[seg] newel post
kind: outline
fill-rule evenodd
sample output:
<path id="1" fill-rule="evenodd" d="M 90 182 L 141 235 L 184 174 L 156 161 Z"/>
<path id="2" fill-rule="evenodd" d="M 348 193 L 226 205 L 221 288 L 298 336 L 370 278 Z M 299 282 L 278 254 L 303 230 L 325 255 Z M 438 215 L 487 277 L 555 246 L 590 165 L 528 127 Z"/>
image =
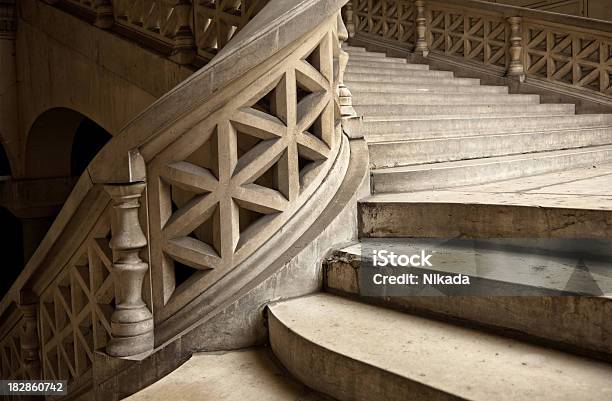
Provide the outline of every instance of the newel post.
<path id="1" fill-rule="evenodd" d="M 523 62 L 522 27 L 522 17 L 509 17 L 507 20 L 511 28 L 510 43 L 510 47 L 509 51 L 510 57 L 510 62 L 508 68 L 507 75 L 510 77 L 518 77 L 521 82 L 524 82 L 525 74 Z"/>
<path id="2" fill-rule="evenodd" d="M 143 282 L 149 266 L 140 258 L 139 253 L 148 244 L 140 224 L 139 217 L 140 200 L 145 188 L 145 183 L 124 185 L 106 185 L 104 189 L 112 199 L 112 214 L 111 225 L 112 235 L 110 246 L 113 252 L 113 271 L 115 286 L 115 309 L 111 317 L 111 339 L 107 346 L 106 350 L 109 355 L 117 357 L 124 357 L 138 354 L 152 350 L 154 345 L 153 328 L 153 317 L 142 297 Z"/>
<path id="3" fill-rule="evenodd" d="M 177 22 L 177 26 L 174 33 L 172 54 L 169 58 L 181 65 L 190 64 L 195 59 L 196 53 L 195 39 L 190 22 L 192 18 L 193 11 L 192 0 L 168 0 L 168 3 L 173 6 L 176 13 Z"/>
<path id="4" fill-rule="evenodd" d="M 337 17 L 337 34 L 339 43 L 338 66 L 338 87 L 337 92 L 341 118 L 347 118 L 356 117 L 357 115 L 352 105 L 352 95 L 349 89 L 344 83 L 344 73 L 348 62 L 349 56 L 347 52 L 342 49 L 342 45 L 348 38 L 348 32 L 341 17 L 340 12 Z"/>
<path id="5" fill-rule="evenodd" d="M 102 29 L 107 29 L 111 28 L 114 22 L 114 18 L 112 5 L 110 0 L 95 0 L 94 4 L 96 16 L 95 18 L 94 25 Z"/>
<path id="6" fill-rule="evenodd" d="M 354 13 L 352 0 L 349 0 L 342 9 L 343 13 L 343 19 L 349 38 L 354 38 L 356 31 L 356 27 L 354 19 Z"/>
<path id="7" fill-rule="evenodd" d="M 19 308 L 22 314 L 22 322 L 20 336 L 20 343 L 22 359 L 28 379 L 34 380 L 42 378 L 39 354 L 38 312 L 38 300 L 33 293 L 27 291 L 23 291 L 20 295 Z"/>
<path id="8" fill-rule="evenodd" d="M 427 40 L 427 21 L 425 9 L 426 4 L 425 0 L 415 0 L 416 20 L 415 29 L 416 27 L 415 53 L 422 54 L 425 58 L 429 52 Z"/>

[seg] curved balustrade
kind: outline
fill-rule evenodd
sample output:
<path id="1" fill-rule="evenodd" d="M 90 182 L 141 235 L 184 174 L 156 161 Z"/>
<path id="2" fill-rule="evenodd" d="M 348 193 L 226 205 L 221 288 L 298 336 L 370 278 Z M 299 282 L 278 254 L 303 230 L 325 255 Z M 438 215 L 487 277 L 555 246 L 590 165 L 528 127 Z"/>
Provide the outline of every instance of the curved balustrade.
<path id="1" fill-rule="evenodd" d="M 348 171 L 350 148 L 341 126 L 342 119 L 355 117 L 348 90 L 341 81 L 348 56 L 339 45 L 348 37 L 339 14 L 343 1 L 311 0 L 282 0 L 266 7 L 228 43 L 211 62 L 140 114 L 105 146 L 80 179 L 44 240 L 0 305 L 0 370 L 4 378 L 68 379 L 72 393 L 91 389 L 97 351 L 112 357 L 142 357 L 187 328 L 192 320 L 230 297 L 292 247 L 301 234 L 312 225 L 339 190 Z M 101 2 L 78 1 L 79 6 L 97 7 Z"/>
<path id="2" fill-rule="evenodd" d="M 427 55 L 441 56 L 451 61 L 486 69 L 499 76 L 517 77 L 521 80 L 541 81 L 578 93 L 608 101 L 612 93 L 610 78 L 612 71 L 612 23 L 473 0 L 352 0 L 345 8 L 344 13 L 351 36 L 390 47 Z"/>

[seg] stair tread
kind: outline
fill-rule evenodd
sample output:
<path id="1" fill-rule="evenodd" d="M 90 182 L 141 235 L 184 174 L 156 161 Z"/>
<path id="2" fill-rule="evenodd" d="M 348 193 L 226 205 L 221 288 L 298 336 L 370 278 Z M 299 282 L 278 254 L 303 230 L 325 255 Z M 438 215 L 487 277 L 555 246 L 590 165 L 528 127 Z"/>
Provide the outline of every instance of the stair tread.
<path id="1" fill-rule="evenodd" d="M 498 336 L 360 303 L 327 294 L 320 294 L 271 305 L 270 313 L 293 334 L 328 352 L 363 363 L 372 371 L 382 371 L 397 375 L 406 380 L 472 401 L 508 400 L 585 401 L 599 401 L 612 398 L 612 366 L 572 355 Z"/>
<path id="2" fill-rule="evenodd" d="M 542 157 L 554 157 L 569 154 L 585 154 L 603 151 L 612 151 L 612 145 L 605 145 L 601 146 L 596 146 L 581 148 L 529 153 L 525 154 L 511 155 L 475 159 L 463 160 L 435 163 L 430 163 L 407 166 L 402 166 L 373 170 L 371 174 L 384 174 L 398 172 L 440 169 L 463 167 L 465 166 L 486 165 L 506 162 L 526 160 L 531 160 Z"/>

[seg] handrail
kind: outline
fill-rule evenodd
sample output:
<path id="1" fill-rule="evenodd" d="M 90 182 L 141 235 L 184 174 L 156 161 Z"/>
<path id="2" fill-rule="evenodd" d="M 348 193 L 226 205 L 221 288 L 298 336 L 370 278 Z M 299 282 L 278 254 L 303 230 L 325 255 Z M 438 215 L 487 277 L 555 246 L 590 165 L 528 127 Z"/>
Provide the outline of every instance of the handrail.
<path id="1" fill-rule="evenodd" d="M 603 21 L 477 0 L 354 0 L 345 7 L 345 16 L 351 37 L 363 39 L 438 59 L 443 58 L 455 63 L 463 63 L 489 71 L 494 75 L 516 78 L 521 82 L 531 82 L 556 88 L 598 103 L 609 105 L 612 92 L 610 77 L 612 70 L 610 48 L 612 44 L 612 22 Z"/>
<path id="2" fill-rule="evenodd" d="M 320 208 L 330 202 L 347 167 L 348 150 L 339 125 L 340 117 L 354 115 L 350 105 L 350 94 L 341 81 L 347 57 L 339 44 L 345 39 L 339 11 L 345 0 L 279 0 L 263 9 L 205 66 L 147 108 L 108 142 L 83 173 L 46 237 L 0 304 L 0 334 L 8 322 L 23 321 L 29 341 L 22 354 L 41 358 L 27 363 L 33 370 L 30 376 L 70 380 L 74 389 L 90 386 L 94 351 L 104 348 L 109 356 L 127 357 L 152 351 L 158 340 L 154 335 L 158 325 L 192 303 L 201 294 L 224 279 L 226 275 L 248 260 L 265 242 L 280 241 L 275 247 L 280 251 L 292 245 L 272 237 L 304 210 Z M 178 270 L 191 269 L 192 277 L 183 282 Z M 32 337 L 41 339 L 32 346 Z"/>

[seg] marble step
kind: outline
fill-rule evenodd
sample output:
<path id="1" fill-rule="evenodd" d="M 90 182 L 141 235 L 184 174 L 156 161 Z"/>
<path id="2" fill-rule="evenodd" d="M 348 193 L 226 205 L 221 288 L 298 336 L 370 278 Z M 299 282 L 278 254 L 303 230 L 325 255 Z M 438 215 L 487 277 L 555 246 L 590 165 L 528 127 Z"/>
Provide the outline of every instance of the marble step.
<path id="1" fill-rule="evenodd" d="M 434 118 L 438 119 L 450 117 L 455 118 L 463 116 L 481 115 L 487 117 L 510 115 L 518 117 L 537 115 L 571 115 L 575 114 L 575 105 L 571 104 L 478 104 L 473 105 L 449 104 L 419 105 L 390 105 L 362 104 L 355 107 L 359 115 L 363 115 L 366 119 L 373 118 L 378 118 L 390 120 L 395 119 L 405 120 L 414 119 L 430 119 Z"/>
<path id="2" fill-rule="evenodd" d="M 508 94 L 508 87 L 502 86 L 470 85 L 459 85 L 425 84 L 426 83 L 417 84 L 370 82 L 351 82 L 347 84 L 353 95 L 357 94 L 365 96 L 371 93 L 381 93 L 385 94 L 396 93 L 433 93 L 437 94 L 446 93 L 483 93 Z"/>
<path id="3" fill-rule="evenodd" d="M 392 68 L 375 63 L 375 66 L 367 66 L 357 65 L 349 63 L 347 66 L 345 73 L 349 75 L 354 73 L 363 74 L 375 74 L 387 76 L 391 80 L 397 77 L 442 77 L 451 78 L 455 75 L 450 71 L 443 71 L 423 69 L 406 68 L 406 66 L 401 66 L 404 68 Z"/>
<path id="4" fill-rule="evenodd" d="M 366 82 L 372 83 L 391 84 L 446 85 L 480 85 L 480 79 L 464 78 L 442 77 L 426 77 L 404 76 L 396 76 L 392 78 L 389 76 L 384 74 L 368 73 L 351 73 L 345 74 L 344 83 L 352 90 L 354 84 L 358 84 Z"/>
<path id="5" fill-rule="evenodd" d="M 407 71 L 414 70 L 424 71 L 429 70 L 429 65 L 425 64 L 411 64 L 403 62 L 401 63 L 384 63 L 380 61 L 375 61 L 368 58 L 364 59 L 357 59 L 349 60 L 349 67 L 365 67 L 378 69 L 383 68 L 387 70 Z"/>
<path id="6" fill-rule="evenodd" d="M 451 104 L 455 105 L 486 104 L 539 104 L 540 99 L 538 95 L 514 94 L 465 93 L 397 93 L 355 92 L 353 95 L 353 105 L 369 104 L 390 105 L 428 105 Z"/>

